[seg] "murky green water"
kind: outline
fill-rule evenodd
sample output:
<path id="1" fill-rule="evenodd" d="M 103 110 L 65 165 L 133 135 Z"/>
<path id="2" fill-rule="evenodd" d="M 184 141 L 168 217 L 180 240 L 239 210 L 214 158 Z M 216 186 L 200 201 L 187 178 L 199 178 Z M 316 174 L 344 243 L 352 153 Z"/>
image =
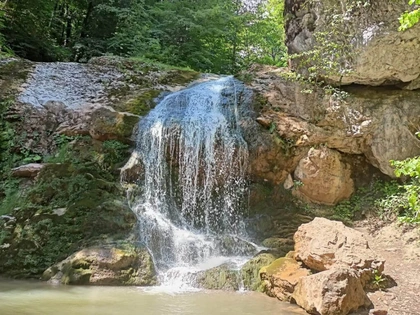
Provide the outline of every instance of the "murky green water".
<path id="1" fill-rule="evenodd" d="M 261 314 L 268 315 L 287 315 L 306 314 L 295 306 L 277 301 L 262 294 L 248 292 L 244 293 L 216 292 L 202 291 L 198 292 L 170 294 L 162 292 L 157 289 L 148 289 L 132 287 L 90 287 L 68 286 L 53 286 L 45 283 L 24 281 L 13 281 L 0 279 L 0 315 L 43 314 L 67 315 L 92 314 L 104 315 L 113 314 L 123 315 L 128 314 L 163 315 L 253 315 Z"/>

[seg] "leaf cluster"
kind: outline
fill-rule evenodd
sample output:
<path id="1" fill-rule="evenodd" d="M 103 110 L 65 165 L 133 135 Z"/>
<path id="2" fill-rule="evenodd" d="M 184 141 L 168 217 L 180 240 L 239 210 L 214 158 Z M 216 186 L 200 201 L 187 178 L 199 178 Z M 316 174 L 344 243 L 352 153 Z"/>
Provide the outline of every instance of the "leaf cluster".
<path id="1" fill-rule="evenodd" d="M 412 11 L 408 11 L 403 13 L 399 19 L 400 25 L 399 29 L 400 31 L 404 31 L 412 27 L 420 21 L 420 7 L 419 9 L 420 4 L 420 0 L 409 0 L 409 5 L 413 6 L 417 6 Z"/>

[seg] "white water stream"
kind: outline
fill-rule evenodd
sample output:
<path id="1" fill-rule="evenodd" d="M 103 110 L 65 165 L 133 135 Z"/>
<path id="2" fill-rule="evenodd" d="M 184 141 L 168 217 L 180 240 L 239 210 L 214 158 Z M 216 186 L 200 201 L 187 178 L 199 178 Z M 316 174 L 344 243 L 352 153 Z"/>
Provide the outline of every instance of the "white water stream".
<path id="1" fill-rule="evenodd" d="M 142 191 L 137 198 L 133 208 L 138 217 L 141 241 L 147 246 L 153 257 L 163 286 L 175 289 L 186 289 L 194 286 L 194 273 L 229 262 L 233 268 L 239 268 L 257 250 L 252 243 L 246 241 L 246 235 L 241 213 L 246 209 L 246 200 L 247 185 L 245 176 L 248 164 L 248 147 L 241 134 L 237 96 L 237 86 L 242 84 L 231 77 L 225 77 L 221 79 L 202 83 L 170 95 L 163 99 L 154 110 L 139 123 L 136 153 L 143 165 L 144 173 L 139 182 Z"/>

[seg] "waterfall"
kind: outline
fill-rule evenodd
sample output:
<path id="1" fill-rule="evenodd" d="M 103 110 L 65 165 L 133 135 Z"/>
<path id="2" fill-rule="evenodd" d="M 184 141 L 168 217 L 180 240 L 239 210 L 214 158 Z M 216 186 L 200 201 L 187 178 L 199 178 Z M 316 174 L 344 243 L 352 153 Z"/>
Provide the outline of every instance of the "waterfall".
<path id="1" fill-rule="evenodd" d="M 156 108 L 140 121 L 137 137 L 136 153 L 143 166 L 143 172 L 138 184 L 140 189 L 133 205 L 133 210 L 138 218 L 140 239 L 150 250 L 163 285 L 183 287 L 193 285 L 194 273 L 226 262 L 239 263 L 247 259 L 255 249 L 247 241 L 242 216 L 246 209 L 248 153 L 247 144 L 241 135 L 240 120 L 240 112 L 238 106 L 238 87 L 244 89 L 240 82 L 231 77 L 225 77 L 220 79 L 201 83 L 167 96 L 158 104 Z"/>

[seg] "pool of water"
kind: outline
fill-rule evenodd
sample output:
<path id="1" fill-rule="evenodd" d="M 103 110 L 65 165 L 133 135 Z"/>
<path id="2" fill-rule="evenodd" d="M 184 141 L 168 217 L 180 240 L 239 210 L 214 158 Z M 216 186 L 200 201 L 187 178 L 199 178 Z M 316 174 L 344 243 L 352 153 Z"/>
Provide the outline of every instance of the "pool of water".
<path id="1" fill-rule="evenodd" d="M 307 314 L 296 306 L 270 298 L 262 294 L 251 292 L 235 292 L 203 291 L 178 293 L 162 291 L 159 287 L 155 288 L 121 287 L 94 287 L 72 286 L 55 286 L 41 282 L 5 280 L 0 278 L 0 315 L 47 314 L 71 315 L 88 314 L 108 315 L 115 314 L 122 315 L 129 314 L 162 315 L 253 315 L 261 314 L 268 315 L 286 315 Z"/>

